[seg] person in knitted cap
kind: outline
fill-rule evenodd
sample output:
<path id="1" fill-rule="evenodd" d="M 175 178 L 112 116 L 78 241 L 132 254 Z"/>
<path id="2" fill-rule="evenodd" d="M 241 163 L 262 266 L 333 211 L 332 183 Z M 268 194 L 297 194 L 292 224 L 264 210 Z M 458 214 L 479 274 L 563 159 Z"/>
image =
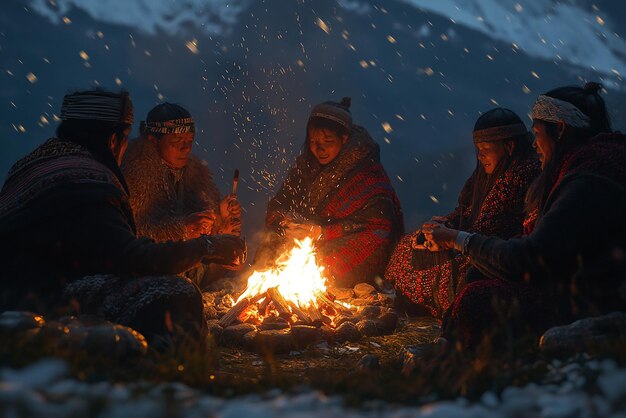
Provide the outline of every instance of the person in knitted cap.
<path id="1" fill-rule="evenodd" d="M 566 323 L 579 318 L 626 310 L 626 204 L 626 135 L 612 131 L 606 107 L 598 83 L 589 83 L 583 87 L 568 86 L 551 90 L 537 99 L 532 112 L 535 147 L 542 163 L 542 172 L 529 189 L 527 200 L 528 211 L 537 211 L 536 219 L 521 238 L 506 239 L 455 229 L 439 223 L 427 223 L 422 228 L 431 250 L 454 249 L 468 256 L 471 262 L 487 279 L 468 284 L 453 303 L 450 316 L 444 327 L 445 335 L 458 338 L 461 344 L 476 345 L 485 335 L 498 336 L 505 341 L 525 330 L 537 336 L 551 326 Z"/>
<path id="2" fill-rule="evenodd" d="M 320 263 L 324 266 L 332 284 L 337 287 L 349 287 L 361 282 L 374 283 L 374 278 L 382 276 L 392 250 L 403 230 L 403 219 L 399 201 L 380 160 L 379 147 L 364 128 L 353 124 L 350 108 L 350 98 L 344 98 L 340 103 L 329 101 L 317 105 L 312 109 L 306 128 L 306 138 L 302 153 L 297 159 L 278 192 L 269 202 L 266 217 L 266 234 L 265 239 L 255 258 L 256 262 L 271 264 L 285 250 L 294 245 L 294 239 L 314 238 Z"/>
<path id="3" fill-rule="evenodd" d="M 129 204 L 129 191 L 119 165 L 126 148 L 133 117 L 133 108 L 128 93 L 116 93 L 96 90 L 78 92 L 65 95 L 61 109 L 57 137 L 50 139 L 20 160 L 11 168 L 0 193 L 0 261 L 3 271 L 0 290 L 0 310 L 28 310 L 52 316 L 72 312 L 92 314 L 135 328 L 151 341 L 169 335 L 180 327 L 190 332 L 199 332 L 203 329 L 202 298 L 196 287 L 188 280 L 178 275 L 203 263 L 218 263 L 235 269 L 245 260 L 245 244 L 238 237 L 218 235 L 204 236 L 183 242 L 156 243 L 150 239 L 137 237 L 134 219 Z"/>
<path id="4" fill-rule="evenodd" d="M 507 238 L 522 235 L 525 216 L 524 198 L 530 185 L 540 172 L 540 166 L 531 145 L 532 141 L 531 135 L 519 116 L 509 109 L 495 108 L 484 113 L 476 121 L 472 135 L 476 154 L 476 168 L 461 190 L 456 209 L 448 215 L 432 217 L 432 221 L 443 223 L 449 227 Z M 394 284 L 400 294 L 412 302 L 401 307 L 411 309 L 424 308 L 433 316 L 441 318 L 464 286 L 471 267 L 468 257 L 453 251 L 432 252 L 420 245 L 424 239 L 423 232 L 419 229 L 413 233 L 402 238 L 393 253 L 384 278 Z M 405 300 L 399 296 L 398 301 Z"/>

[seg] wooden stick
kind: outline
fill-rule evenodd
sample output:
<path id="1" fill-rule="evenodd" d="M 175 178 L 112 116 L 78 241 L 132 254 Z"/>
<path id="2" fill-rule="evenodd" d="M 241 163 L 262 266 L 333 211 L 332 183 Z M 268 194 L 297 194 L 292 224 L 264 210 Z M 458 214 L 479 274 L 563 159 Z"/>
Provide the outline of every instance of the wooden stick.
<path id="1" fill-rule="evenodd" d="M 312 322 L 321 322 L 322 320 L 322 315 L 318 309 L 315 305 L 311 304 L 307 309 L 306 307 L 306 312 L 309 316 L 310 317 Z"/>
<path id="2" fill-rule="evenodd" d="M 239 176 L 239 170 L 235 168 L 233 181 L 232 194 L 235 195 L 236 195 L 238 186 Z"/>
<path id="3" fill-rule="evenodd" d="M 280 315 L 286 315 L 291 316 L 291 311 L 287 302 L 284 298 L 280 293 L 276 287 L 268 289 L 267 293 L 272 300 L 274 304 L 275 308 Z"/>
<path id="4" fill-rule="evenodd" d="M 348 312 L 351 311 L 347 308 L 340 304 L 335 301 L 330 300 L 324 293 L 319 290 L 315 292 L 315 296 L 322 302 L 332 308 L 341 312 Z"/>
<path id="5" fill-rule="evenodd" d="M 244 298 L 233 306 L 219 321 L 219 325 L 224 328 L 230 325 L 251 303 L 251 298 Z"/>
<path id="6" fill-rule="evenodd" d="M 302 310 L 292 301 L 288 301 L 288 303 L 291 308 L 293 313 L 295 313 L 298 318 L 303 321 L 309 323 L 307 322 L 312 322 L 309 316 Z"/>

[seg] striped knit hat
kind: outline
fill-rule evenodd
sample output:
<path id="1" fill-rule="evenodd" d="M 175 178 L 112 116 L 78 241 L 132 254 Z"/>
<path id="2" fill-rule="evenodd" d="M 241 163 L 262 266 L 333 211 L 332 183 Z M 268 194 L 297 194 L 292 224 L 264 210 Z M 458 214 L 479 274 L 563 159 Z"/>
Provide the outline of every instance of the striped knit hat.
<path id="1" fill-rule="evenodd" d="M 349 131 L 352 129 L 352 117 L 349 109 L 351 104 L 351 97 L 344 97 L 340 103 L 329 101 L 316 105 L 313 109 L 309 118 L 309 124 L 312 118 L 321 118 L 330 120 L 340 125 Z"/>
<path id="2" fill-rule="evenodd" d="M 91 91 L 81 91 L 65 95 L 62 103 L 60 115 L 61 120 L 96 120 L 127 124 L 132 125 L 134 118 L 134 108 L 128 92 L 115 93 L 99 90 L 93 90 Z"/>

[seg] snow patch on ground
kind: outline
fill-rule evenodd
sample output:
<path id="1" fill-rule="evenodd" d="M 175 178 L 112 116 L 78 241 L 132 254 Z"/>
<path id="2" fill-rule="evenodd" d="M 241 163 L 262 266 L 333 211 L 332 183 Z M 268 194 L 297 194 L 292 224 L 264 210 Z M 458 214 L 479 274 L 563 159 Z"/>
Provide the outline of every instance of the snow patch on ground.
<path id="1" fill-rule="evenodd" d="M 612 22 L 599 11 L 594 13 L 574 4 L 549 0 L 535 0 L 529 1 L 511 0 L 402 0 L 421 9 L 450 18 L 457 24 L 476 30 L 496 39 L 514 44 L 529 55 L 550 60 L 564 61 L 578 66 L 595 69 L 606 74 L 626 75 L 626 63 L 619 57 L 626 55 L 626 42 L 610 26 Z"/>
<path id="2" fill-rule="evenodd" d="M 262 395 L 251 395 L 228 399 L 208 396 L 181 383 L 152 384 L 145 382 L 118 384 L 106 382 L 87 383 L 68 378 L 69 370 L 63 360 L 50 359 L 40 361 L 20 370 L 0 369 L 0 410 L 8 417 L 28 416 L 45 417 L 88 416 L 95 406 L 100 412 L 98 417 L 201 417 L 212 416 L 217 418 L 262 417 L 268 418 L 294 416 L 313 418 L 318 417 L 377 417 L 386 418 L 421 417 L 442 418 L 469 417 L 484 418 L 509 416 L 522 417 L 623 417 L 622 407 L 626 401 L 626 369 L 617 367 L 612 360 L 563 363 L 554 360 L 543 384 L 530 384 L 523 387 L 509 387 L 499 396 L 491 392 L 485 393 L 479 402 L 471 403 L 464 398 L 451 401 L 436 402 L 420 407 L 404 407 L 375 401 L 361 409 L 349 409 L 340 397 L 328 397 L 319 392 L 307 390 L 295 395 L 286 395 L 276 391 Z M 599 376 L 594 382 L 586 379 L 591 373 Z M 588 385 L 595 386 L 595 390 L 589 390 Z"/>

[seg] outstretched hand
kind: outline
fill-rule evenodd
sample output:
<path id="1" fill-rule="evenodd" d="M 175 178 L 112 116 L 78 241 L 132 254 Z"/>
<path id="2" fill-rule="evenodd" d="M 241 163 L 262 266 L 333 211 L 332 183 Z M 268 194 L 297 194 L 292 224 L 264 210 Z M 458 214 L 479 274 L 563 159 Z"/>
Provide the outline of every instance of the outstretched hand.
<path id="1" fill-rule="evenodd" d="M 233 235 L 211 235 L 206 237 L 208 245 L 208 255 L 204 258 L 203 262 L 207 264 L 212 263 L 218 264 L 227 269 L 233 270 L 237 270 L 241 268 L 247 259 L 247 246 L 245 240 Z"/>
<path id="2" fill-rule="evenodd" d="M 422 229 L 425 239 L 423 246 L 419 249 L 427 249 L 434 252 L 447 250 L 454 248 L 454 244 L 459 231 L 446 227 L 443 223 L 429 221 L 423 224 Z"/>
<path id="3" fill-rule="evenodd" d="M 185 217 L 183 221 L 184 239 L 191 239 L 199 237 L 201 235 L 210 233 L 217 218 L 215 212 L 211 210 L 205 210 L 207 211 L 195 212 Z"/>
<path id="4" fill-rule="evenodd" d="M 312 238 L 314 240 L 318 239 L 322 233 L 322 229 L 320 225 L 315 224 L 306 222 L 307 223 L 301 223 L 287 218 L 281 222 L 281 225 L 284 229 L 284 233 L 287 240 L 291 242 L 296 239 L 301 241 L 308 237 Z"/>

